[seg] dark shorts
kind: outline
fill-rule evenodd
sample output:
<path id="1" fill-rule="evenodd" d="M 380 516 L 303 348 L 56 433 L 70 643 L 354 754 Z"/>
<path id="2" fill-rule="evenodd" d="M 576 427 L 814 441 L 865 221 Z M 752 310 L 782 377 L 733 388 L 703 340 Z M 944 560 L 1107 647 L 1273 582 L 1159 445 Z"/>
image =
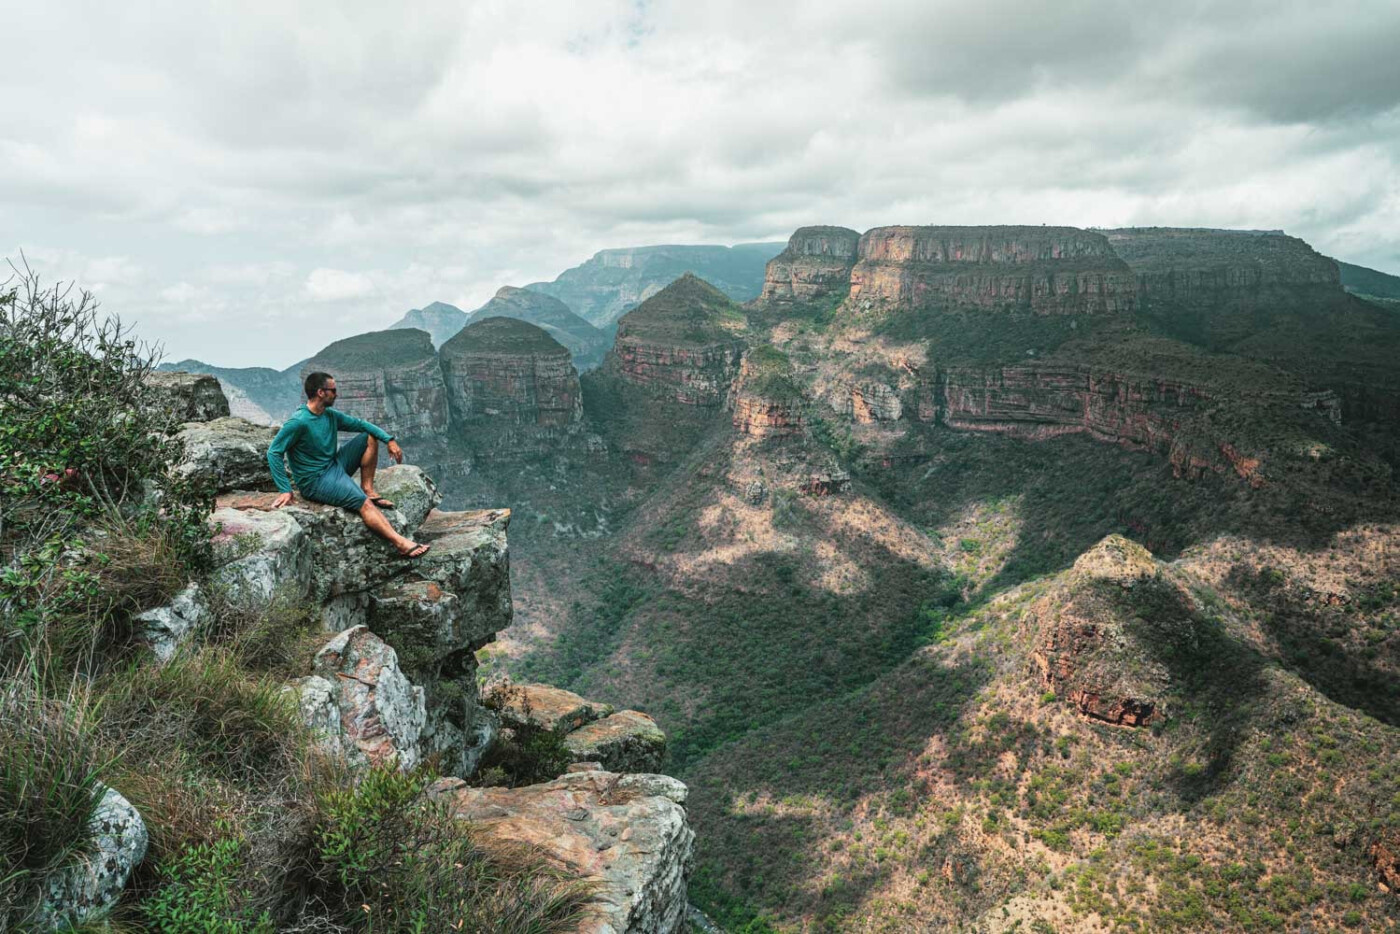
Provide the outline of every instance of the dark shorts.
<path id="1" fill-rule="evenodd" d="M 306 499 L 358 512 L 367 498 L 360 486 L 351 477 L 357 472 L 368 445 L 368 435 L 362 432 L 338 448 L 334 461 L 320 476 L 301 491 Z"/>

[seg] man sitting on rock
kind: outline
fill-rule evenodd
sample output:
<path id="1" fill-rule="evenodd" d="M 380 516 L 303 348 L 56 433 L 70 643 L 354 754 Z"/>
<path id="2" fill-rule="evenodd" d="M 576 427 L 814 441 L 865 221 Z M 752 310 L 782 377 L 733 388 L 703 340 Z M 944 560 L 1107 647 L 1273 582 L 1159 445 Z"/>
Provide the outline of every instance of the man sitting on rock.
<path id="1" fill-rule="evenodd" d="M 334 377 L 321 371 L 308 374 L 303 385 L 308 401 L 286 421 L 268 449 L 268 462 L 274 482 L 281 494 L 272 504 L 279 510 L 295 499 L 284 461 L 290 464 L 292 476 L 305 499 L 357 511 L 369 529 L 391 543 L 403 558 L 419 558 L 429 551 L 429 545 L 416 543 L 396 532 L 381 510 L 394 508 L 394 504 L 376 493 L 374 486 L 379 441 L 387 444 L 388 455 L 401 464 L 404 452 L 390 434 L 374 424 L 339 412 L 333 408 L 337 393 Z M 337 449 L 339 431 L 360 432 Z M 351 478 L 358 469 L 361 478 L 358 486 Z"/>

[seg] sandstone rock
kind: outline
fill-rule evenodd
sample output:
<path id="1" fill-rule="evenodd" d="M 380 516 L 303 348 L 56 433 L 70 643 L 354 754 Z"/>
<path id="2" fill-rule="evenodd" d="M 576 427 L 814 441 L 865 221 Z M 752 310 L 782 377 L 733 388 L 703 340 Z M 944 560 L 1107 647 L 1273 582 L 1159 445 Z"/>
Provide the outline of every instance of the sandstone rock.
<path id="1" fill-rule="evenodd" d="M 213 539 L 216 568 L 212 580 L 226 589 L 233 600 L 266 602 L 280 591 L 295 597 L 306 597 L 311 591 L 312 542 L 290 510 L 270 511 L 270 505 L 276 494 L 260 494 L 265 506 L 258 508 L 240 508 L 240 504 L 249 497 L 224 497 L 210 518 L 210 525 L 217 529 Z"/>
<path id="2" fill-rule="evenodd" d="M 416 529 L 423 523 L 427 516 L 441 501 L 441 495 L 432 479 L 418 467 L 406 464 L 391 466 L 378 471 L 375 480 L 375 488 L 380 495 L 393 501 L 406 529 Z"/>
<path id="3" fill-rule="evenodd" d="M 1379 882 L 1391 892 L 1400 892 L 1400 833 L 1388 829 L 1368 848 L 1367 853 L 1377 873 Z"/>
<path id="4" fill-rule="evenodd" d="M 1290 312 L 1311 314 L 1338 307 L 1345 299 L 1336 262 L 1315 252 L 1306 242 L 1278 231 L 1191 229 L 1187 228 L 1127 228 L 1103 231 L 1110 242 L 1135 275 L 1142 310 L 1177 335 L 1215 345 L 1226 345 L 1259 329 L 1271 319 Z"/>
<path id="5" fill-rule="evenodd" d="M 392 329 L 363 334 L 332 343 L 301 366 L 302 377 L 314 371 L 324 371 L 335 377 L 339 391 L 336 404 L 341 410 L 378 425 L 405 443 L 445 436 L 449 415 L 448 397 L 434 347 L 427 333 L 416 329 Z"/>
<path id="6" fill-rule="evenodd" d="M 530 323 L 542 329 L 557 342 L 568 349 L 574 366 L 581 372 L 597 366 L 608 348 L 608 340 L 604 332 L 573 312 L 565 303 L 553 296 L 540 291 L 504 286 L 490 300 L 471 314 L 468 324 L 492 317 L 507 317 Z"/>
<path id="7" fill-rule="evenodd" d="M 190 422 L 177 435 L 184 446 L 184 456 L 174 470 L 177 475 L 210 484 L 217 494 L 239 489 L 252 490 L 270 490 L 274 488 L 267 461 L 267 451 L 276 433 L 273 428 L 257 425 L 237 417 L 225 417 L 206 422 Z"/>
<path id="8" fill-rule="evenodd" d="M 115 789 L 99 784 L 94 792 L 100 797 L 87 826 L 91 845 L 87 853 L 52 873 L 45 885 L 45 896 L 38 916 L 39 929 L 56 931 L 102 918 L 117 902 L 131 873 L 144 859 L 148 845 L 148 833 L 140 813 Z"/>
<path id="9" fill-rule="evenodd" d="M 504 686 L 498 693 L 499 704 L 495 705 L 505 725 L 515 727 L 530 725 L 547 730 L 571 731 L 613 713 L 611 705 L 593 703 L 572 692 L 545 684 L 521 683 Z"/>
<path id="10" fill-rule="evenodd" d="M 831 293 L 843 293 L 849 288 L 851 270 L 855 263 L 861 234 L 846 228 L 825 226 L 801 227 L 791 237 L 785 250 L 767 264 L 762 294 L 763 300 L 808 302 Z"/>
<path id="11" fill-rule="evenodd" d="M 909 307 L 932 306 L 953 309 L 1032 312 L 1038 314 L 1111 314 L 1129 312 L 1135 307 L 1136 278 L 1102 234 L 1068 227 L 1021 226 L 919 227 L 876 227 L 862 235 L 857 251 L 858 261 L 850 271 L 850 298 Z"/>
<path id="12" fill-rule="evenodd" d="M 566 440 L 582 418 L 582 400 L 578 376 L 567 349 L 538 326 L 507 317 L 489 317 L 471 323 L 441 347 L 441 358 L 453 419 L 452 433 L 477 457 L 511 457 L 542 453 Z"/>
<path id="13" fill-rule="evenodd" d="M 509 556 L 506 534 L 511 516 L 510 510 L 484 510 L 453 512 L 433 510 L 416 534 L 417 541 L 431 543 L 432 549 L 425 558 L 415 562 L 415 572 L 423 578 L 433 580 L 458 596 L 468 619 L 486 620 L 482 627 L 470 621 L 467 625 L 479 629 L 486 625 L 500 624 L 497 631 L 509 625 L 513 613 L 510 595 Z"/>
<path id="14" fill-rule="evenodd" d="M 319 680 L 300 684 L 302 708 L 309 726 L 326 730 L 328 701 L 335 703 L 341 733 L 337 736 L 332 725 L 326 742 L 333 748 L 338 747 L 352 766 L 384 765 L 394 763 L 407 772 L 416 766 L 423 756 L 419 743 L 426 719 L 424 690 L 411 684 L 399 667 L 396 651 L 364 627 L 354 627 L 339 633 L 316 654 L 313 667 Z"/>
<path id="15" fill-rule="evenodd" d="M 793 367 L 785 354 L 771 347 L 759 346 L 745 354 L 731 395 L 732 423 L 740 433 L 756 436 L 789 435 L 800 432 L 804 425 L 804 396 L 794 377 Z"/>
<path id="16" fill-rule="evenodd" d="M 568 773 L 551 782 L 518 788 L 469 788 L 449 782 L 438 784 L 433 792 L 448 799 L 455 815 L 470 822 L 484 845 L 525 846 L 535 848 L 558 865 L 598 885 L 598 900 L 580 931 L 595 934 L 674 932 L 681 930 L 686 906 L 686 881 L 690 871 L 694 834 L 687 823 L 683 807 L 684 785 L 664 776 L 621 776 L 603 771 Z"/>
<path id="17" fill-rule="evenodd" d="M 209 421 L 230 415 L 230 404 L 217 378 L 207 374 L 172 371 L 152 371 L 145 376 L 146 383 L 154 389 L 157 403 L 172 412 L 180 422 L 198 422 Z"/>
<path id="18" fill-rule="evenodd" d="M 829 395 L 828 402 L 834 411 L 846 415 L 861 424 L 873 424 L 879 422 L 891 422 L 899 420 L 903 413 L 903 407 L 897 391 L 887 384 L 876 381 L 860 381 L 856 382 L 838 382 Z"/>
<path id="19" fill-rule="evenodd" d="M 176 595 L 169 605 L 140 613 L 134 618 L 139 640 L 148 646 L 161 662 L 169 661 L 193 633 L 210 622 L 212 618 L 199 584 L 192 583 Z"/>
<path id="20" fill-rule="evenodd" d="M 659 768 L 665 752 L 665 736 L 652 718 L 638 711 L 624 710 L 584 725 L 566 735 L 565 745 L 578 761 L 600 761 L 608 771 L 632 773 L 652 772 Z"/>

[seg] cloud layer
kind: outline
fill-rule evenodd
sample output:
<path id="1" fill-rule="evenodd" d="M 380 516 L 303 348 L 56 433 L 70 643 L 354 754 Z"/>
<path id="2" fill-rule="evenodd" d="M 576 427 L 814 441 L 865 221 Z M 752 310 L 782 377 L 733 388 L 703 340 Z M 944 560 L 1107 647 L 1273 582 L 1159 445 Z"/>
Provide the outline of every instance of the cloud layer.
<path id="1" fill-rule="evenodd" d="M 973 223 L 1166 224 L 1285 228 L 1335 256 L 1400 273 L 1400 6 L 1385 0 L 1326 3 L 1191 0 L 1149 5 L 1103 0 L 762 4 L 752 0 L 418 3 L 407 9 L 367 3 L 132 3 L 33 4 L 7 13 L 7 62 L 0 77 L 0 247 L 54 277 L 75 278 L 175 357 L 194 356 L 222 365 L 290 365 L 337 337 L 385 326 L 407 309 L 439 299 L 474 308 L 501 286 L 551 277 L 601 248 L 653 242 L 730 242 L 784 238 L 799 224 Z"/>

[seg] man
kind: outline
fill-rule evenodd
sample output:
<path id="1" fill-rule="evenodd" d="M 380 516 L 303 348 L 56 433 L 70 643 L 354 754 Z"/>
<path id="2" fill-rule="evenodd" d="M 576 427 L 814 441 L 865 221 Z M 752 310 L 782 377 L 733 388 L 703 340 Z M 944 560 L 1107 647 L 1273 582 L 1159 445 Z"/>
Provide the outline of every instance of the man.
<path id="1" fill-rule="evenodd" d="M 279 510 L 295 499 L 284 461 L 290 464 L 293 479 L 306 499 L 358 512 L 369 529 L 390 542 L 404 559 L 420 558 L 429 551 L 429 545 L 416 543 L 396 532 L 381 510 L 395 508 L 393 503 L 377 494 L 374 487 L 379 442 L 387 443 L 387 451 L 396 463 L 402 463 L 403 451 L 390 434 L 372 423 L 340 413 L 333 408 L 337 393 L 335 379 L 328 374 L 316 371 L 307 376 L 303 386 L 308 401 L 287 420 L 268 449 L 268 462 L 273 479 L 280 493 L 273 505 Z M 339 431 L 361 432 L 337 450 Z M 361 478 L 358 485 L 350 478 L 358 470 Z"/>

